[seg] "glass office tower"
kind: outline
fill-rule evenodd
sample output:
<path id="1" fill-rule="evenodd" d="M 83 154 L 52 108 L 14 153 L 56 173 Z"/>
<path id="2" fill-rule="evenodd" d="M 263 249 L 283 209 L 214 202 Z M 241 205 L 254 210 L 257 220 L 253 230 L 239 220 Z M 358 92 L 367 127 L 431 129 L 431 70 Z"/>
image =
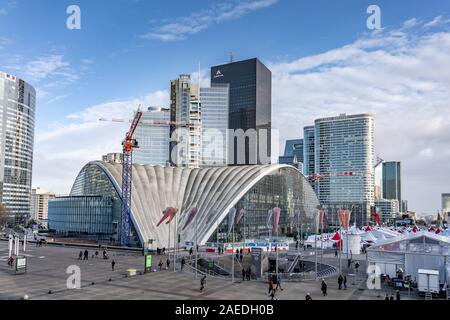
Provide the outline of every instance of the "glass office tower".
<path id="1" fill-rule="evenodd" d="M 401 162 L 392 161 L 390 162 L 384 162 L 382 168 L 382 191 L 384 199 L 397 200 L 402 207 L 400 209 L 403 213 L 404 209 L 402 205 L 401 186 Z"/>
<path id="2" fill-rule="evenodd" d="M 265 164 L 270 163 L 271 147 L 271 109 L 272 87 L 272 75 L 270 70 L 263 64 L 258 59 L 254 58 L 249 60 L 229 63 L 211 68 L 211 84 L 229 84 L 230 88 L 229 113 L 229 129 L 238 130 L 240 129 L 247 134 L 246 138 L 242 138 L 242 149 L 239 147 L 238 138 L 234 137 L 232 138 L 229 150 L 229 164 L 234 165 L 253 164 Z"/>
<path id="3" fill-rule="evenodd" d="M 229 84 L 215 84 L 209 88 L 200 88 L 201 113 L 202 135 L 202 142 L 201 146 L 202 150 L 201 161 L 201 166 L 222 166 L 227 165 L 227 147 L 228 145 L 227 132 L 229 121 L 228 113 L 229 113 Z"/>
<path id="4" fill-rule="evenodd" d="M 165 125 L 158 126 L 149 124 L 160 121 L 167 122 L 170 120 L 170 111 L 169 109 L 154 107 L 150 107 L 147 111 L 143 112 L 141 123 L 136 128 L 135 136 L 139 144 L 139 148 L 134 150 L 133 157 L 133 163 L 142 164 L 166 166 L 169 160 L 169 140 L 170 130 L 169 126 Z"/>
<path id="5" fill-rule="evenodd" d="M 319 119 L 315 121 L 315 171 L 320 177 L 317 183 L 317 190 L 319 199 L 323 205 L 330 207 L 333 212 L 339 209 L 348 209 L 352 211 L 352 221 L 359 226 L 367 224 L 370 214 L 370 209 L 374 202 L 374 119 L 371 114 L 349 115 L 344 114 L 337 117 Z M 329 221 L 334 225 L 338 225 L 337 214 L 332 213 Z"/>
<path id="6" fill-rule="evenodd" d="M 285 148 L 284 155 L 279 157 L 279 163 L 282 164 L 288 164 L 298 168 L 302 173 L 303 171 L 303 158 L 304 154 L 303 145 L 303 139 L 298 139 L 294 140 L 287 140 L 286 143 Z"/>
<path id="7" fill-rule="evenodd" d="M 199 92 L 198 85 L 192 84 L 190 75 L 180 75 L 178 79 L 171 81 L 171 91 L 170 120 L 178 124 L 170 127 L 170 161 L 171 165 L 179 167 L 199 167 L 200 163 L 201 145 L 201 105 L 199 102 Z M 188 128 L 179 125 L 183 124 L 193 124 L 196 126 Z"/>
<path id="8" fill-rule="evenodd" d="M 314 126 L 308 126 L 304 127 L 303 152 L 304 152 L 303 157 L 303 163 L 304 163 L 303 167 L 304 173 L 308 178 L 308 180 L 316 192 L 316 186 L 312 178 L 315 172 L 315 140 L 314 138 L 315 134 L 315 130 Z"/>
<path id="9" fill-rule="evenodd" d="M 32 177 L 33 149 L 34 145 L 35 109 L 36 90 L 26 82 L 11 75 L 0 72 L 0 201 L 6 205 L 10 212 L 10 219 L 16 224 L 23 224 L 30 216 L 31 209 L 30 204 Z"/>

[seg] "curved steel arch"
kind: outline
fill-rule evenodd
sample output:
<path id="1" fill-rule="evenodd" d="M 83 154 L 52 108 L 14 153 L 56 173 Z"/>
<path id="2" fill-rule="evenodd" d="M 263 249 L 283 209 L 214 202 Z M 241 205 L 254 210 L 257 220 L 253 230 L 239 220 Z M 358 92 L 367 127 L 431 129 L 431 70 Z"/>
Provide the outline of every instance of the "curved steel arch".
<path id="1" fill-rule="evenodd" d="M 159 227 L 155 227 L 162 216 L 162 211 L 169 207 L 178 208 L 179 232 L 184 240 L 191 240 L 195 239 L 195 223 L 191 223 L 185 230 L 181 232 L 190 209 L 197 206 L 198 232 L 199 244 L 205 244 L 227 216 L 228 211 L 233 207 L 256 185 L 264 178 L 282 169 L 293 170 L 294 174 L 299 174 L 302 180 L 307 181 L 305 176 L 297 169 L 288 165 L 273 165 L 228 167 L 196 169 L 134 165 L 131 218 L 141 242 L 145 242 L 150 239 L 155 239 L 159 247 L 168 247 L 169 237 L 169 227 L 164 224 Z M 88 166 L 96 166 L 103 172 L 112 184 L 121 201 L 121 164 L 117 164 L 105 162 L 91 162 L 81 170 L 79 177 Z"/>

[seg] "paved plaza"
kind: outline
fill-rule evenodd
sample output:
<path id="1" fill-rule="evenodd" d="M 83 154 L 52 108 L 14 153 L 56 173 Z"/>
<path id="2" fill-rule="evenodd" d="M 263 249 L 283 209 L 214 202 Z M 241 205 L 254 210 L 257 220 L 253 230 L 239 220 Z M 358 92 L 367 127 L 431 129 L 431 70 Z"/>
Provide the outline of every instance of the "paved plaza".
<path id="1" fill-rule="evenodd" d="M 110 260 L 101 259 L 102 250 L 99 250 L 99 258 L 90 258 L 96 250 L 89 249 L 89 261 L 78 260 L 78 253 L 85 249 L 56 246 L 36 247 L 33 243 L 29 245 L 24 255 L 28 258 L 28 269 L 26 274 L 14 274 L 14 270 L 7 266 L 8 243 L 0 240 L 0 299 L 22 299 L 26 294 L 30 300 L 52 299 L 57 300 L 111 300 L 115 299 L 122 300 L 144 299 L 149 300 L 167 299 L 174 300 L 203 300 L 207 299 L 220 300 L 269 300 L 267 283 L 260 281 L 247 281 L 243 282 L 237 276 L 234 285 L 230 279 L 208 277 L 205 291 L 201 293 L 199 289 L 199 278 L 195 279 L 195 274 L 187 268 L 183 271 L 164 270 L 147 274 L 141 274 L 131 277 L 126 276 L 126 270 L 132 268 L 142 272 L 144 268 L 144 259 L 142 254 L 131 252 L 109 251 Z M 328 297 L 323 297 L 320 291 L 320 281 L 283 282 L 283 291 L 278 291 L 277 296 L 278 300 L 304 300 L 306 293 L 310 293 L 314 300 L 382 300 L 385 292 L 366 290 L 365 279 L 357 279 L 353 276 L 348 276 L 348 290 L 337 290 L 337 276 L 326 279 L 328 286 Z M 69 276 L 66 272 L 67 268 L 75 264 L 81 268 L 81 289 L 68 289 L 66 284 Z M 335 262 L 334 255 L 329 254 L 324 257 L 324 263 Z M 111 267 L 112 258 L 116 261 L 115 272 Z M 158 257 L 155 257 L 154 266 L 158 263 Z M 408 298 L 407 294 L 403 293 L 402 298 Z"/>

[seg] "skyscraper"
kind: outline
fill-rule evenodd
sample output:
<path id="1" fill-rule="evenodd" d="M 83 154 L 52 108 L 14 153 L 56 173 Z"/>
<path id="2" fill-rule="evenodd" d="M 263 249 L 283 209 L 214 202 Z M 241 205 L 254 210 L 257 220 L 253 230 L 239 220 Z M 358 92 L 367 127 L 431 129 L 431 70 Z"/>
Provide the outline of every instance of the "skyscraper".
<path id="1" fill-rule="evenodd" d="M 303 152 L 304 154 L 303 145 L 303 139 L 296 139 L 294 140 L 287 140 L 286 143 L 285 148 L 284 155 L 279 157 L 279 163 L 282 164 L 287 164 L 295 166 L 303 172 Z"/>
<path id="2" fill-rule="evenodd" d="M 404 209 L 402 206 L 401 181 L 401 163 L 396 161 L 392 161 L 388 162 L 384 162 L 382 169 L 382 177 L 383 184 L 382 191 L 384 199 L 397 200 L 401 207 L 399 208 L 403 213 Z"/>
<path id="3" fill-rule="evenodd" d="M 0 72 L 0 183 L 0 201 L 5 204 L 10 211 L 10 217 L 16 223 L 24 223 L 30 216 L 30 201 L 32 177 L 33 150 L 34 144 L 35 106 L 36 93 L 35 89 L 26 82 L 11 75 Z"/>
<path id="4" fill-rule="evenodd" d="M 450 193 L 443 193 L 442 196 L 442 211 L 444 215 L 444 219 L 448 219 L 446 220 L 448 221 L 450 214 Z"/>
<path id="5" fill-rule="evenodd" d="M 239 139 L 234 137 L 230 140 L 229 157 L 229 164 L 233 165 L 252 164 L 265 164 L 270 163 L 271 149 L 271 108 L 272 86 L 272 75 L 270 70 L 256 58 L 248 60 L 228 63 L 223 65 L 215 66 L 211 68 L 211 84 L 229 84 L 230 95 L 229 106 L 229 129 L 238 130 L 240 129 L 247 134 L 246 138 L 241 134 L 241 144 Z"/>
<path id="6" fill-rule="evenodd" d="M 53 193 L 40 188 L 32 189 L 31 196 L 31 218 L 33 219 L 41 225 L 47 227 L 48 225 L 48 206 L 49 200 L 53 199 L 57 196 Z"/>
<path id="7" fill-rule="evenodd" d="M 227 152 L 228 142 L 227 135 L 229 119 L 229 84 L 214 84 L 209 88 L 200 88 L 201 115 L 202 131 L 202 141 L 201 145 L 202 149 L 201 160 L 201 166 L 205 167 L 210 166 L 227 166 Z"/>
<path id="8" fill-rule="evenodd" d="M 139 144 L 139 148 L 135 149 L 133 156 L 133 162 L 136 163 L 146 165 L 152 165 L 167 166 L 169 159 L 169 146 L 170 130 L 169 126 L 163 125 L 160 126 L 156 125 L 148 125 L 154 123 L 163 122 L 161 123 L 169 122 L 170 118 L 170 110 L 165 108 L 153 107 L 149 107 L 147 111 L 144 111 L 141 119 L 141 123 L 136 128 L 135 136 Z"/>
<path id="9" fill-rule="evenodd" d="M 198 100 L 198 86 L 192 84 L 190 75 L 180 75 L 178 79 L 171 81 L 171 93 L 170 120 L 179 124 L 195 124 L 195 127 L 188 128 L 180 126 L 170 126 L 170 159 L 171 165 L 182 167 L 198 167 L 200 164 L 201 142 L 201 106 Z"/>
<path id="10" fill-rule="evenodd" d="M 315 173 L 315 126 L 308 126 L 304 128 L 304 140 L 303 138 L 304 144 L 303 149 L 304 153 L 303 158 L 303 170 L 304 174 L 308 177 L 308 180 L 312 186 L 315 191 L 317 187 L 313 181 L 312 177 Z"/>
<path id="11" fill-rule="evenodd" d="M 371 114 L 349 115 L 343 114 L 337 117 L 319 119 L 315 121 L 315 174 L 320 176 L 317 186 L 318 197 L 322 204 L 337 208 L 348 209 L 352 211 L 352 221 L 359 226 L 366 224 L 370 215 L 370 209 L 374 202 L 374 174 L 373 170 L 374 154 L 374 119 Z M 329 220 L 333 225 L 338 225 L 337 216 L 334 212 Z"/>

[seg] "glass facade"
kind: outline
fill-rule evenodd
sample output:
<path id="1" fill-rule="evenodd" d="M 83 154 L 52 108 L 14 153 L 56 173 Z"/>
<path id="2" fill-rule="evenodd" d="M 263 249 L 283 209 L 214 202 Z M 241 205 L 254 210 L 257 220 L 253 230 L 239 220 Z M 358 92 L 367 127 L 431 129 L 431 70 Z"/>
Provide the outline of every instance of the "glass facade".
<path id="1" fill-rule="evenodd" d="M 315 130 L 314 126 L 304 127 L 303 152 L 304 152 L 303 157 L 303 170 L 304 174 L 308 177 L 308 179 L 315 190 L 316 190 L 316 186 L 313 182 L 312 176 L 315 174 Z"/>
<path id="2" fill-rule="evenodd" d="M 134 150 L 133 157 L 133 162 L 138 164 L 149 165 L 154 165 L 167 166 L 169 159 L 169 141 L 170 127 L 166 125 L 157 126 L 148 124 L 154 121 L 163 121 L 168 122 L 170 119 L 170 110 L 162 108 L 150 107 L 147 111 L 143 112 L 142 119 L 136 130 L 135 136 L 139 144 L 139 148 Z"/>
<path id="3" fill-rule="evenodd" d="M 352 222 L 356 222 L 358 226 L 367 224 L 370 209 L 374 202 L 374 174 L 373 170 L 374 156 L 374 123 L 373 116 L 368 114 L 361 115 L 343 115 L 336 117 L 315 120 L 315 173 L 320 176 L 317 186 L 318 197 L 323 205 L 337 205 L 341 204 L 348 209 L 353 209 Z M 332 214 L 331 221 L 332 225 L 337 225 L 337 214 Z"/>
<path id="4" fill-rule="evenodd" d="M 303 233 L 308 231 L 313 232 L 317 227 L 317 218 L 319 202 L 314 192 L 307 181 L 301 173 L 293 169 L 283 168 L 274 173 L 266 176 L 247 192 L 235 206 L 238 213 L 241 209 L 245 209 L 246 213 L 241 223 L 235 226 L 235 241 L 239 241 L 252 239 L 266 239 L 277 236 L 271 232 L 272 227 L 267 225 L 268 217 L 268 211 L 276 207 L 281 208 L 280 224 L 278 237 L 291 236 L 295 236 L 299 233 L 301 228 Z M 232 235 L 228 235 L 228 219 L 224 219 L 217 231 L 208 242 L 230 242 Z M 296 219 L 296 212 L 299 212 L 299 220 Z"/>
<path id="5" fill-rule="evenodd" d="M 114 238 L 117 230 L 113 222 L 113 213 L 114 201 L 112 197 L 102 196 L 72 196 L 70 197 L 59 197 L 49 202 L 49 229 L 54 230 L 59 234 L 70 236 L 84 235 L 91 236 L 95 236 L 95 239 L 107 239 Z"/>
<path id="6" fill-rule="evenodd" d="M 264 129 L 268 132 L 265 142 L 267 146 L 267 154 L 270 159 L 271 149 L 271 134 L 270 136 L 271 122 L 272 75 L 270 70 L 256 58 L 248 60 L 211 67 L 211 84 L 229 84 L 230 88 L 229 113 L 229 129 L 237 130 L 241 129 L 245 131 L 251 129 L 255 130 Z M 251 159 L 258 159 L 258 164 L 260 164 L 258 147 L 249 145 L 251 143 L 246 139 L 245 146 L 245 164 L 257 164 L 251 163 Z M 230 155 L 229 164 L 239 164 L 237 152 L 237 143 L 235 140 L 234 147 L 229 150 Z"/>
<path id="7" fill-rule="evenodd" d="M 209 88 L 200 88 L 200 98 L 202 110 L 202 147 L 201 166 L 220 166 L 227 165 L 227 145 L 228 147 L 227 132 L 229 119 L 228 115 L 229 111 L 229 86 L 226 84 L 216 84 Z"/>
<path id="8" fill-rule="evenodd" d="M 0 72 L 0 202 L 4 203 L 9 209 L 11 214 L 10 218 L 17 224 L 24 224 L 29 217 L 31 212 L 30 203 L 31 191 L 34 137 L 36 92 L 34 88 L 26 82 L 11 75 Z"/>
<path id="9" fill-rule="evenodd" d="M 401 162 L 384 162 L 382 166 L 382 190 L 383 198 L 393 200 L 391 199 L 397 200 L 399 204 L 402 204 L 401 187 Z M 403 212 L 405 208 L 399 208 Z"/>
<path id="10" fill-rule="evenodd" d="M 293 166 L 298 168 L 302 173 L 303 171 L 303 159 L 304 155 L 303 144 L 303 139 L 298 139 L 294 140 L 287 140 L 286 142 L 284 156 L 280 156 L 279 158 L 279 162 L 280 164 L 284 164 L 293 165 Z"/>
<path id="11" fill-rule="evenodd" d="M 187 128 L 179 126 L 171 126 L 170 131 L 170 161 L 171 165 L 179 167 L 199 168 L 201 159 L 201 128 L 202 108 L 199 102 L 199 90 L 198 85 L 191 84 L 191 75 L 180 75 L 178 79 L 171 81 L 171 93 L 170 120 L 179 124 L 193 124 L 194 126 Z"/>

